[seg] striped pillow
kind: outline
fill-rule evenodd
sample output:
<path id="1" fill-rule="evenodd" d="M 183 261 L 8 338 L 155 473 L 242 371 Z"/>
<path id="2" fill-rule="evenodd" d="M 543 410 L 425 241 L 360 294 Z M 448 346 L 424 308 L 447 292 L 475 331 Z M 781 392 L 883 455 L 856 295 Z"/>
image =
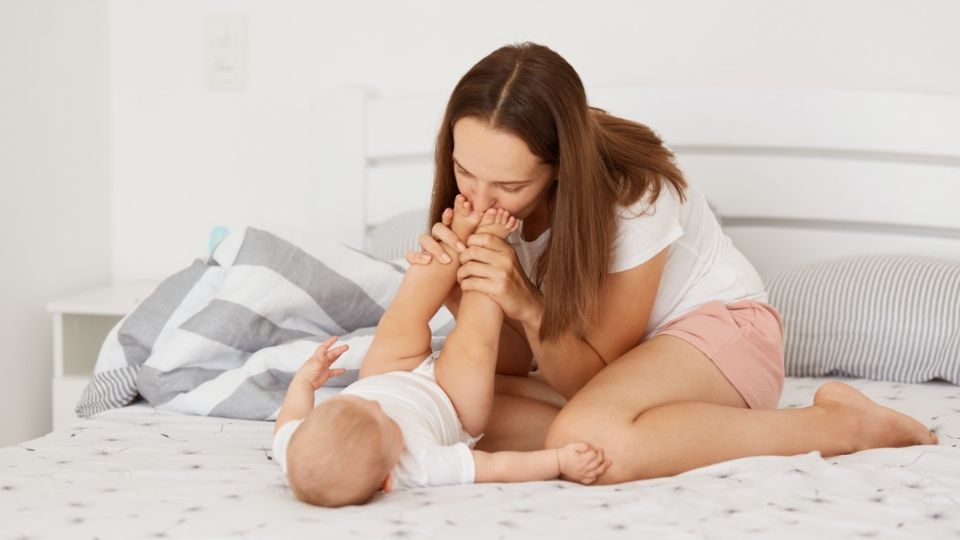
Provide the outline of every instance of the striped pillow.
<path id="1" fill-rule="evenodd" d="M 941 379 L 960 385 L 960 262 L 915 256 L 877 255 L 841 259 L 802 266 L 776 276 L 768 285 L 770 303 L 781 311 L 785 328 L 785 371 L 788 376 L 812 376 L 839 375 L 910 383 Z"/>

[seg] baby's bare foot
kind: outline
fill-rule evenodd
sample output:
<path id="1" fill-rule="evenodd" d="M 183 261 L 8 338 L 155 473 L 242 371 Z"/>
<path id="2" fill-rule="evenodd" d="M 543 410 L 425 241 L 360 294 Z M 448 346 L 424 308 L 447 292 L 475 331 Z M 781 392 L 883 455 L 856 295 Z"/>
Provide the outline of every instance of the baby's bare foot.
<path id="1" fill-rule="evenodd" d="M 491 208 L 483 214 L 476 232 L 481 233 L 491 234 L 500 238 L 504 239 L 519 227 L 520 221 L 513 217 L 508 210 Z"/>
<path id="2" fill-rule="evenodd" d="M 478 225 L 481 220 L 481 216 L 466 199 L 462 194 L 458 194 L 455 199 L 454 204 L 454 214 L 450 229 L 463 241 L 477 230 Z"/>
<path id="3" fill-rule="evenodd" d="M 826 410 L 832 421 L 836 421 L 849 452 L 882 447 L 901 447 L 915 445 L 934 445 L 939 443 L 938 437 L 922 424 L 913 418 L 889 408 L 881 406 L 859 391 L 846 384 L 835 382 L 829 382 L 822 385 L 815 393 L 814 406 Z"/>

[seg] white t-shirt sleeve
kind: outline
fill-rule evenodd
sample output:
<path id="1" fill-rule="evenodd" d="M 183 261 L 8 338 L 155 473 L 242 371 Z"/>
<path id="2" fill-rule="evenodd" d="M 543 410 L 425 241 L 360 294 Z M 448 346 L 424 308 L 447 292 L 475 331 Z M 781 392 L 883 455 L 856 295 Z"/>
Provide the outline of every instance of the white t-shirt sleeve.
<path id="1" fill-rule="evenodd" d="M 664 185 L 657 200 L 651 205 L 646 197 L 628 207 L 620 209 L 618 213 L 618 230 L 614 245 L 614 254 L 609 272 L 614 273 L 634 268 L 648 261 L 684 234 L 680 221 L 681 203 L 675 191 L 669 185 Z"/>
<path id="2" fill-rule="evenodd" d="M 281 426 L 274 436 L 272 446 L 273 459 L 280 465 L 282 472 L 286 475 L 287 468 L 286 455 L 288 445 L 292 435 L 302 422 L 302 420 L 291 420 Z"/>
<path id="3" fill-rule="evenodd" d="M 469 484 L 475 482 L 475 464 L 471 450 L 464 442 L 448 446 L 439 446 L 433 447 L 424 454 L 422 462 L 428 477 L 428 483 L 432 486 L 464 484 Z"/>

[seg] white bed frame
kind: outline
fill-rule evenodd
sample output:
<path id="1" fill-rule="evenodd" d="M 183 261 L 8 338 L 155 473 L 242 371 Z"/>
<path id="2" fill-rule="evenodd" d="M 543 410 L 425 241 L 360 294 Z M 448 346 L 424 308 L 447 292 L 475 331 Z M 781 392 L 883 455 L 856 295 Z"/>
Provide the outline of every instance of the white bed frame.
<path id="1" fill-rule="evenodd" d="M 720 214 L 726 231 L 765 278 L 796 264 L 849 255 L 875 253 L 924 254 L 960 261 L 960 97 L 915 94 L 806 90 L 710 88 L 635 88 L 589 92 L 590 104 L 651 126 L 674 151 L 689 180 L 698 184 Z M 318 155 L 329 156 L 316 166 L 321 179 L 338 178 L 334 193 L 324 181 L 323 205 L 329 206 L 333 196 L 342 215 L 356 216 L 342 221 L 341 239 L 354 247 L 366 247 L 368 230 L 395 214 L 428 206 L 432 181 L 432 154 L 447 96 L 379 97 L 359 89 L 340 89 L 323 96 L 319 109 Z"/>

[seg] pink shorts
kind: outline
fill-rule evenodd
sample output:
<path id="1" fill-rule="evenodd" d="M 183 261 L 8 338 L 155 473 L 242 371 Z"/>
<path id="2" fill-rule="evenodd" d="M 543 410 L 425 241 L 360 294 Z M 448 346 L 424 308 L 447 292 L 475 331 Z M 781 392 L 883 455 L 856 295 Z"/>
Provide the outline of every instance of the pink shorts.
<path id="1" fill-rule="evenodd" d="M 765 303 L 749 300 L 744 300 L 724 305 L 721 301 L 710 302 L 679 317 L 663 326 L 656 335 L 671 335 L 682 339 L 695 346 L 709 358 L 738 391 L 751 409 L 777 409 L 784 383 L 783 330 L 781 318 L 776 309 Z"/>

